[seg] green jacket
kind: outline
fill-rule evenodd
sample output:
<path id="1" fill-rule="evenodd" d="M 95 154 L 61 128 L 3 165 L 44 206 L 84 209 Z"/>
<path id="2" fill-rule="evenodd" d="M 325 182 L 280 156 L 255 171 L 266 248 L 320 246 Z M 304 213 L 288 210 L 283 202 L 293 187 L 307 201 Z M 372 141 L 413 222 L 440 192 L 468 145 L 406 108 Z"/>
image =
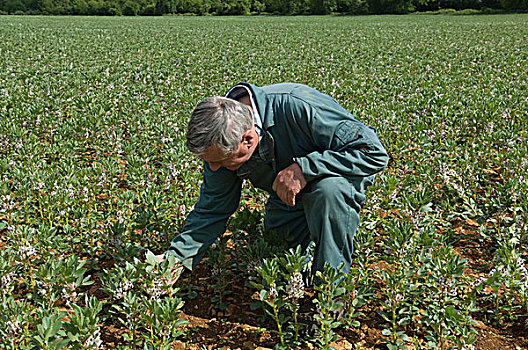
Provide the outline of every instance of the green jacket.
<path id="1" fill-rule="evenodd" d="M 308 184 L 312 181 L 324 176 L 341 176 L 347 178 L 361 193 L 370 184 L 373 176 L 387 165 L 388 157 L 374 130 L 355 120 L 351 113 L 342 108 L 333 98 L 305 85 L 285 83 L 261 87 L 246 83 L 240 83 L 252 91 L 255 104 L 262 120 L 261 140 L 252 157 L 237 170 L 233 171 L 223 168 L 213 172 L 205 161 L 204 165 L 203 182 L 200 189 L 200 196 L 189 216 L 182 232 L 174 238 L 169 250 L 182 260 L 185 267 L 192 269 L 201 260 L 207 249 L 225 229 L 227 220 L 238 208 L 243 179 L 249 179 L 253 185 L 270 193 L 270 201 L 281 201 L 271 187 L 278 172 L 294 162 L 298 163 Z"/>

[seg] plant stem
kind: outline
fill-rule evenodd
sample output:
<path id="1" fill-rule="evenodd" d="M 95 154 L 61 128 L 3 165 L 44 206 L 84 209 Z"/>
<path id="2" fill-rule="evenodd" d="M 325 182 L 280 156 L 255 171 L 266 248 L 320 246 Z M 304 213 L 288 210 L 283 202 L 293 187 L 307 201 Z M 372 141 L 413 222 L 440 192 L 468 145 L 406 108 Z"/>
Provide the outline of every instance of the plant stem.
<path id="1" fill-rule="evenodd" d="M 281 345 L 284 345 L 284 339 L 282 331 L 282 326 L 279 319 L 278 315 L 278 311 L 275 305 L 275 302 L 273 302 L 272 306 L 274 314 L 274 318 L 277 324 L 278 329 L 278 333 L 280 338 Z"/>
<path id="2" fill-rule="evenodd" d="M 298 322 L 297 316 L 298 308 L 295 304 L 293 314 L 294 321 L 295 333 L 295 341 L 298 341 Z"/>

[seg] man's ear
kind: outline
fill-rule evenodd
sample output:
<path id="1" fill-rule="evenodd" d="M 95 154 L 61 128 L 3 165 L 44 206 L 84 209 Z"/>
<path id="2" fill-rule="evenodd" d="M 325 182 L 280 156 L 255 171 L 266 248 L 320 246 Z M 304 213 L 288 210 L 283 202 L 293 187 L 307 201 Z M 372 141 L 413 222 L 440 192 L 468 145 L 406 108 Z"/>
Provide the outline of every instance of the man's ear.
<path id="1" fill-rule="evenodd" d="M 258 142 L 258 135 L 256 132 L 254 127 L 245 132 L 242 137 L 242 143 L 246 146 L 250 148 L 251 147 L 257 142 Z"/>

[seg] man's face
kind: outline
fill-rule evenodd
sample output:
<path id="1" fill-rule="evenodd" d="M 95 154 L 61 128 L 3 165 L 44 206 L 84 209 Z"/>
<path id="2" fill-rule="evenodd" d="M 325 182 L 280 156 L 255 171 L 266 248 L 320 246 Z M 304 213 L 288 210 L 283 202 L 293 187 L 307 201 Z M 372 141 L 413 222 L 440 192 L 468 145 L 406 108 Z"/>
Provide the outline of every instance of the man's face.
<path id="1" fill-rule="evenodd" d="M 213 145 L 206 149 L 204 153 L 198 157 L 200 158 L 208 163 L 211 170 L 215 171 L 222 167 L 224 167 L 232 171 L 236 170 L 251 157 L 258 143 L 258 135 L 254 129 L 247 131 L 248 135 L 244 134 L 243 140 L 239 145 L 238 149 L 232 152 L 225 154 L 215 145 Z"/>

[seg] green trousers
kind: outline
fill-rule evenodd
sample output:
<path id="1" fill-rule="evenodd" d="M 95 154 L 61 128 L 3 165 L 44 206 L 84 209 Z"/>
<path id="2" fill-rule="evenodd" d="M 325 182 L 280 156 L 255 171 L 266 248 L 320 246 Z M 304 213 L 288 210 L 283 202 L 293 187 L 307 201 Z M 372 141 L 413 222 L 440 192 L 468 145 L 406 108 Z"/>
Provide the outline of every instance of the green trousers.
<path id="1" fill-rule="evenodd" d="M 291 247 L 300 245 L 304 251 L 312 241 L 315 243 L 312 270 L 321 272 L 326 261 L 336 269 L 342 261 L 344 265 L 343 271 L 348 272 L 351 266 L 354 246 L 353 241 L 355 233 L 359 224 L 359 214 L 361 205 L 366 200 L 362 190 L 372 182 L 373 176 L 369 176 L 359 181 L 351 181 L 343 177 L 325 177 L 312 181 L 308 188 L 304 189 L 299 200 L 298 195 L 295 207 L 289 207 L 275 196 L 271 196 L 266 205 L 266 213 L 264 221 L 265 231 L 274 230 L 283 233 L 289 237 L 289 243 Z"/>

